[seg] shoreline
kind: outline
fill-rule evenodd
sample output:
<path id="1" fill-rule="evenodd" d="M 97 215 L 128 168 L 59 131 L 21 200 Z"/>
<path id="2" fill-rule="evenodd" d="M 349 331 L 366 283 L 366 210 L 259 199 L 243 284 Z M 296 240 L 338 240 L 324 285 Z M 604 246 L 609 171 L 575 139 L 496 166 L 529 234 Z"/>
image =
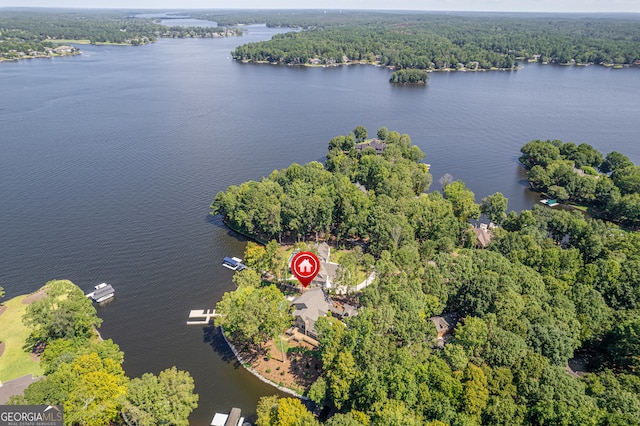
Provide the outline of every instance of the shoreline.
<path id="1" fill-rule="evenodd" d="M 299 394 L 291 389 L 281 386 L 263 376 L 254 369 L 249 362 L 244 360 L 233 344 L 228 340 L 224 331 L 223 327 L 219 327 L 222 336 L 225 341 L 229 347 L 232 351 L 238 362 L 248 371 L 260 380 L 267 384 L 271 385 L 281 391 L 289 394 L 305 401 L 310 401 L 310 399 L 306 396 Z"/>
<path id="2" fill-rule="evenodd" d="M 234 59 L 232 60 L 245 64 L 261 64 L 276 65 L 292 67 L 326 68 L 333 67 L 356 65 L 368 65 L 383 68 L 387 68 L 391 70 L 398 70 L 393 66 L 389 66 L 371 62 L 355 61 L 328 64 L 312 63 L 297 64 L 291 63 L 264 61 L 257 61 L 249 59 Z M 566 67 L 577 67 L 600 66 L 606 68 L 617 69 L 640 68 L 640 65 L 630 64 L 617 64 L 573 63 L 561 63 L 528 61 L 518 61 L 527 64 L 531 64 L 548 65 Z M 428 73 L 435 72 L 490 72 L 499 71 L 506 72 L 522 70 L 524 68 L 521 64 L 510 68 L 491 68 L 487 69 L 481 68 L 453 68 L 425 69 Z"/>
<path id="3" fill-rule="evenodd" d="M 393 66 L 389 66 L 378 63 L 355 61 L 328 64 L 310 63 L 299 64 L 265 61 L 258 61 L 243 59 L 233 59 L 234 61 L 246 64 L 274 65 L 294 67 L 324 68 L 357 65 L 363 65 L 374 66 L 380 68 L 386 68 L 390 70 L 397 70 L 397 68 Z M 453 68 L 431 69 L 425 69 L 428 73 L 435 72 L 478 72 L 501 71 L 516 71 L 522 69 L 521 65 L 511 68 L 497 68 L 483 69 L 481 68 L 477 69 L 463 68 L 459 69 Z"/>

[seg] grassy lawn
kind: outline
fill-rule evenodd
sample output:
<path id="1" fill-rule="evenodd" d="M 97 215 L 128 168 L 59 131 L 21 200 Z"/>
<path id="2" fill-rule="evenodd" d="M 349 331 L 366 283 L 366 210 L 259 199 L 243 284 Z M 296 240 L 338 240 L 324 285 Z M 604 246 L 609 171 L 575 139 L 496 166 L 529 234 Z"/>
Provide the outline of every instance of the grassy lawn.
<path id="1" fill-rule="evenodd" d="M 588 210 L 588 207 L 583 205 L 580 205 L 570 204 L 568 205 L 577 210 L 579 210 L 585 212 L 589 211 Z"/>
<path id="2" fill-rule="evenodd" d="M 3 354 L 0 358 L 0 381 L 4 382 L 29 374 L 36 376 L 42 375 L 43 371 L 39 363 L 32 360 L 29 353 L 25 352 L 22 347 L 26 339 L 31 331 L 22 324 L 22 317 L 26 310 L 27 306 L 21 302 L 27 296 L 21 295 L 3 303 L 7 308 L 0 317 L 0 341 L 5 342 L 5 350 Z"/>

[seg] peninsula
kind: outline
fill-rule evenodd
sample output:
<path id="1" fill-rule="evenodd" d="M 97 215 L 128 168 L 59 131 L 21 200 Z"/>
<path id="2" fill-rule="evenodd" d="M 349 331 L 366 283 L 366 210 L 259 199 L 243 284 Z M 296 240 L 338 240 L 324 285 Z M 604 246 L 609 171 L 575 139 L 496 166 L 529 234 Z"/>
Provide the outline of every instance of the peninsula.
<path id="1" fill-rule="evenodd" d="M 294 164 L 263 179 L 232 186 L 215 197 L 211 212 L 241 232 L 271 241 L 266 246 L 248 245 L 244 260 L 251 267 L 233 276 L 238 290 L 226 294 L 218 305 L 216 323 L 228 330 L 235 344 L 253 349 L 255 366 L 265 365 L 264 374 L 280 377 L 306 378 L 297 389 L 323 409 L 319 419 L 293 398 L 264 397 L 257 407 L 258 425 L 280 425 L 287 418 L 303 419 L 309 425 L 325 425 L 547 424 L 596 425 L 639 423 L 640 389 L 640 293 L 636 274 L 640 268 L 638 234 L 581 214 L 539 206 L 520 212 L 507 212 L 507 199 L 498 192 L 478 202 L 463 182 L 446 177 L 440 180 L 442 191 L 427 192 L 431 179 L 422 151 L 412 144 L 409 136 L 381 127 L 372 139 L 360 125 L 349 134 L 331 139 L 326 163 Z M 335 306 L 338 290 L 321 279 L 312 290 L 300 291 L 289 278 L 286 247 L 297 244 L 320 253 L 321 242 L 345 254 L 336 260 L 337 280 L 353 280 L 354 271 L 372 266 L 376 273 L 375 281 L 343 302 L 355 307 L 358 314 L 346 316 Z M 313 340 L 310 347 L 300 349 L 284 344 L 293 325 Z M 596 160 L 587 147 L 564 148 L 583 169 Z M 523 164 L 537 152 L 556 151 L 536 142 L 526 152 Z M 609 154 L 607 162 L 617 170 L 622 156 Z M 301 314 L 310 307 L 315 310 L 311 329 L 311 317 Z"/>

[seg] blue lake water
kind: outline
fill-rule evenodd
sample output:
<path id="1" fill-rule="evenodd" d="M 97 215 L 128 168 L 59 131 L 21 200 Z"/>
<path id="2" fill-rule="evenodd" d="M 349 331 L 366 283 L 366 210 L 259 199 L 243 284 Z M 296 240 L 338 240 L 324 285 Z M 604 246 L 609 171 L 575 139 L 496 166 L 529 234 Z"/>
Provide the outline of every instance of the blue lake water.
<path id="1" fill-rule="evenodd" d="M 68 278 L 86 290 L 105 280 L 116 288 L 117 299 L 97 311 L 104 320 L 102 335 L 115 340 L 126 353 L 125 368 L 131 377 L 177 365 L 193 374 L 201 404 L 192 417 L 192 425 L 207 425 L 214 412 L 237 406 L 251 414 L 259 397 L 275 392 L 229 360 L 229 354 L 219 336 L 185 323 L 190 309 L 211 308 L 232 285 L 231 272 L 220 265 L 223 256 L 241 256 L 245 243 L 208 215 L 210 202 L 218 191 L 250 179 L 257 179 L 293 162 L 323 161 L 329 139 L 364 124 L 372 135 L 381 125 L 407 134 L 428 156 L 437 190 L 438 180 L 445 172 L 465 181 L 479 199 L 498 190 L 508 196 L 511 210 L 529 208 L 539 199 L 524 184 L 525 175 L 517 161 L 520 145 L 537 138 L 590 143 L 603 152 L 618 150 L 640 164 L 640 69 L 528 65 L 516 72 L 459 73 L 432 73 L 428 87 L 399 87 L 388 84 L 390 70 L 369 66 L 303 68 L 235 63 L 229 53 L 239 43 L 268 39 L 279 30 L 250 25 L 247 35 L 238 38 L 165 40 L 142 47 L 82 46 L 82 56 L 0 63 L 0 282 L 9 297 L 35 290 L 51 279 Z"/>

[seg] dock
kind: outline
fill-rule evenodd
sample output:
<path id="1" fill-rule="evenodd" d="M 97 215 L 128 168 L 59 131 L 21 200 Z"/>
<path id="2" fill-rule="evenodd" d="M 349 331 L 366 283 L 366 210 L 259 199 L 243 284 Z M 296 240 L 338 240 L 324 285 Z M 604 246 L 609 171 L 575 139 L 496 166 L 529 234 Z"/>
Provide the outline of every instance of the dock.
<path id="1" fill-rule="evenodd" d="M 115 296 L 115 292 L 114 288 L 110 285 L 106 283 L 102 283 L 95 286 L 93 291 L 89 293 L 85 294 L 85 297 L 89 298 L 98 303 L 104 302 L 114 297 Z"/>
<path id="2" fill-rule="evenodd" d="M 547 206 L 552 207 L 559 205 L 559 203 L 557 200 L 553 199 L 544 199 L 540 200 L 540 203 L 547 205 Z"/>
<path id="3" fill-rule="evenodd" d="M 219 316 L 214 309 L 197 309 L 195 310 L 191 310 L 189 316 L 190 321 L 187 321 L 187 325 L 206 325 L 211 322 L 212 318 Z"/>
<path id="4" fill-rule="evenodd" d="M 244 419 L 241 415 L 241 409 L 233 407 L 229 414 L 215 413 L 214 417 L 209 425 L 216 426 L 240 426 L 244 423 Z"/>
<path id="5" fill-rule="evenodd" d="M 242 270 L 247 268 L 247 266 L 242 263 L 242 259 L 235 257 L 225 257 L 223 260 L 222 265 L 225 267 L 234 271 L 242 271 Z"/>

